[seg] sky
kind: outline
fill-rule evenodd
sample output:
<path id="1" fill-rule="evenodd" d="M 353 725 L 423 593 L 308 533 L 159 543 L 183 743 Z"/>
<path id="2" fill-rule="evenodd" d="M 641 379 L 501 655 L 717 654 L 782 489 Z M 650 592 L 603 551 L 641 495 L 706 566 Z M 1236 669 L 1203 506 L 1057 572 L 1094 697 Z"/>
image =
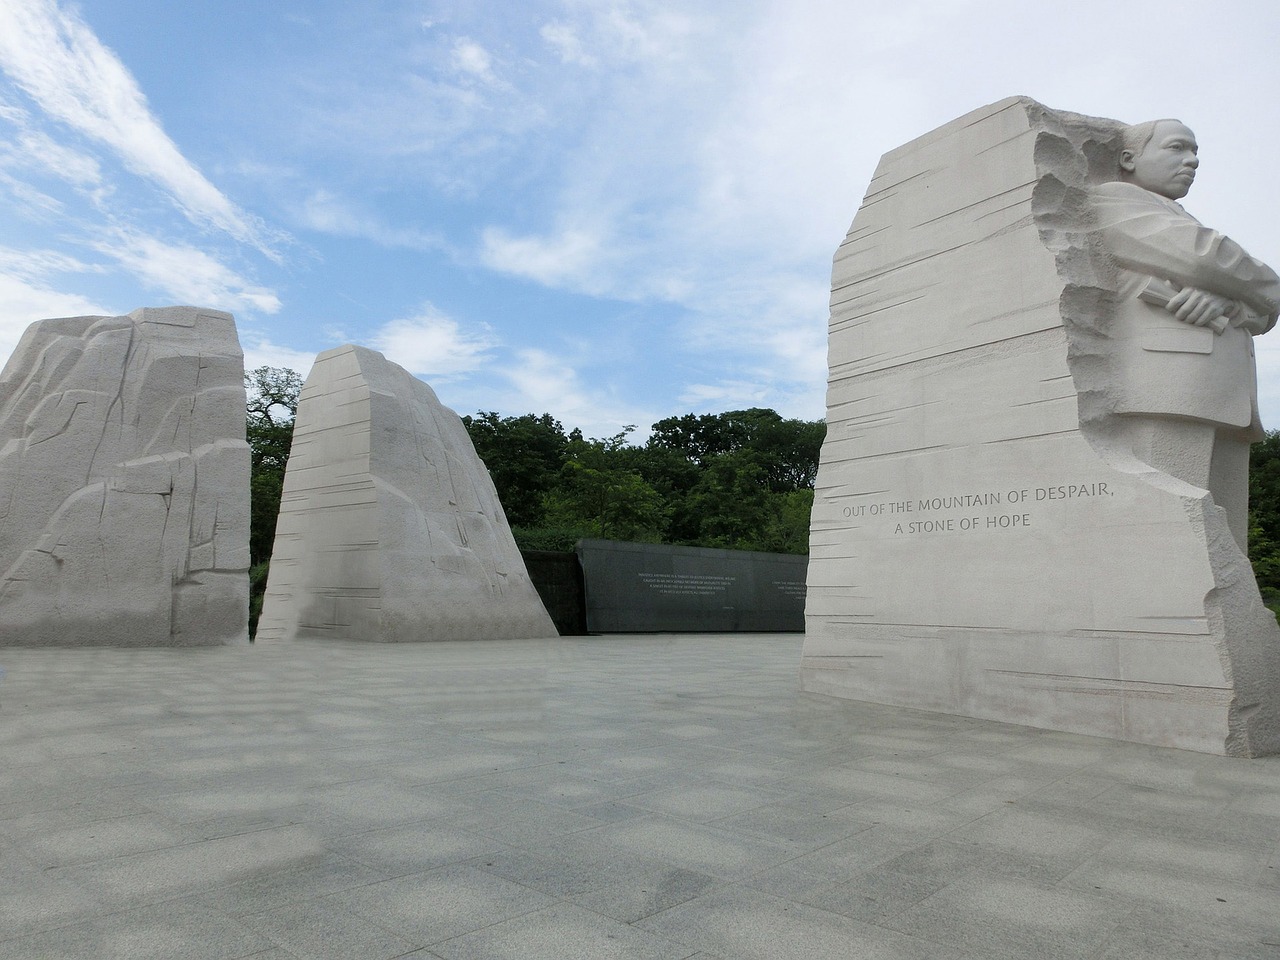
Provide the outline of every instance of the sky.
<path id="1" fill-rule="evenodd" d="M 1271 1 L 1023 0 L 519 0 L 82 0 L 0 0 L 0 361 L 31 322 L 46 317 L 121 313 L 182 302 L 234 313 L 248 366 L 287 366 L 305 374 L 317 352 L 349 342 L 373 347 L 422 378 L 458 413 L 548 414 L 599 438 L 670 416 L 764 406 L 807 420 L 824 416 L 830 259 L 849 226 L 881 154 L 979 106 L 1021 93 L 1056 108 L 1129 121 L 1178 116 L 1198 133 L 1202 165 L 1186 208 L 1266 262 L 1280 265 L 1280 196 L 1274 171 L 1280 151 L 1280 6 Z M 1263 425 L 1280 428 L 1280 332 L 1257 342 Z"/>

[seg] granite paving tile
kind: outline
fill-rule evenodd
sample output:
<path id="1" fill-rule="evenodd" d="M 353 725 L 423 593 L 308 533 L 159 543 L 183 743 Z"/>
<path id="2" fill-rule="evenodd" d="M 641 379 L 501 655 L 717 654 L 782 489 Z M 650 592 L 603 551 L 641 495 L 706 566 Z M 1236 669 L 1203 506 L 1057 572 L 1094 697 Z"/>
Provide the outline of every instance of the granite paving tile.
<path id="1" fill-rule="evenodd" d="M 1062 960 L 1092 957 L 1132 910 L 1131 904 L 1117 898 L 1065 889 L 1040 887 L 975 872 L 945 887 L 920 902 L 877 922 L 881 925 L 947 947 L 959 947 L 987 957 L 1020 960 L 1033 957 L 1051 957 Z"/>
<path id="2" fill-rule="evenodd" d="M 298 956 L 537 957 L 871 958 L 927 957 L 931 960 L 1230 958 L 1280 956 L 1275 904 L 1280 901 L 1280 757 L 1247 762 L 797 693 L 798 635 L 700 635 L 573 638 L 374 647 L 340 641 L 192 650 L 0 650 L 0 957 L 157 956 L 297 960 Z"/>
<path id="3" fill-rule="evenodd" d="M 300 960 L 348 960 L 353 957 L 362 960 L 388 960 L 401 956 L 422 945 L 397 936 L 380 925 L 365 920 L 338 907 L 327 899 L 323 901 L 311 900 L 241 917 L 238 921 L 268 941 L 282 947 Z"/>
<path id="4" fill-rule="evenodd" d="M 447 960 L 687 960 L 698 951 L 659 935 L 612 919 L 574 905 L 561 904 L 547 909 L 523 915 L 441 943 L 431 945 L 431 949 Z"/>
<path id="5" fill-rule="evenodd" d="M 414 944 L 430 944 L 460 936 L 520 915 L 554 906 L 557 898 L 466 865 L 454 865 L 437 870 L 404 876 L 351 889 L 325 897 L 319 904 L 333 904 L 352 914 L 379 925 Z"/>
<path id="6" fill-rule="evenodd" d="M 714 892 L 640 921 L 635 925 L 712 953 L 741 960 L 845 960 L 854 956 L 860 960 L 954 960 L 957 953 L 941 946 L 825 911 L 739 886 Z"/>
<path id="7" fill-rule="evenodd" d="M 238 921 L 211 910 L 189 905 L 167 904 L 110 914 L 94 920 L 62 926 L 32 935 L 0 941 L 0 958 L 19 960 L 201 960 L 235 960 L 248 957 L 270 957 L 271 941 Z"/>

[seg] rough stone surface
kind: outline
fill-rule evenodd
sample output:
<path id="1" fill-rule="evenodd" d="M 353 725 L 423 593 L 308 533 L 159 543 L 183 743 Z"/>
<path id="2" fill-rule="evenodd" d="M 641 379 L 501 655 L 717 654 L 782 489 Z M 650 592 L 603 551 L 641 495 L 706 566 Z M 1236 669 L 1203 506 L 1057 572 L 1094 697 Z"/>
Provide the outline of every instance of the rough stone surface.
<path id="1" fill-rule="evenodd" d="M 1019 97 L 985 107 L 885 155 L 833 267 L 828 422 L 813 517 L 802 686 L 808 691 L 1216 753 L 1256 755 L 1280 751 L 1280 630 L 1260 599 L 1248 562 L 1213 496 L 1135 459 L 1114 444 L 1116 268 L 1093 231 L 1092 189 L 1115 176 L 1122 124 L 1050 110 Z"/>
<path id="2" fill-rule="evenodd" d="M 387 642 L 555 637 L 557 633 L 527 575 L 490 478 L 457 415 L 440 404 L 430 387 L 375 351 L 351 345 L 320 353 L 301 393 L 258 639 L 336 638 Z"/>
<path id="3" fill-rule="evenodd" d="M 138 310 L 126 316 L 49 319 L 28 328 L 0 377 L 0 643 L 11 645 L 208 645 L 247 639 L 249 454 L 245 438 L 243 357 L 231 315 L 189 307 Z"/>

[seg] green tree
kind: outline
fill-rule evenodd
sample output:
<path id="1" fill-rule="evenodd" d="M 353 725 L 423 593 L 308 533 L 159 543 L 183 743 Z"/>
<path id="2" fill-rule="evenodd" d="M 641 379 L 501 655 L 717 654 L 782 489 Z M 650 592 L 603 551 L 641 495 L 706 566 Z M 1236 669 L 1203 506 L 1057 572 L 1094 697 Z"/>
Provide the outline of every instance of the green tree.
<path id="1" fill-rule="evenodd" d="M 245 374 L 247 416 L 246 433 L 251 455 L 250 496 L 250 634 L 254 634 L 263 597 L 286 469 L 291 447 L 295 415 L 303 382 L 301 376 L 291 369 L 263 366 Z"/>
<path id="2" fill-rule="evenodd" d="M 1249 555 L 1259 587 L 1264 599 L 1273 609 L 1280 605 L 1280 430 L 1270 430 L 1262 441 L 1253 445 L 1250 452 L 1249 485 Z"/>
<path id="3" fill-rule="evenodd" d="M 739 450 L 707 458 L 698 484 L 688 497 L 688 503 L 693 513 L 699 517 L 699 544 L 706 546 L 751 549 L 755 547 L 756 535 L 767 522 L 769 495 L 765 471 L 751 451 Z"/>
<path id="4" fill-rule="evenodd" d="M 785 419 L 775 411 L 765 408 L 751 408 L 718 414 L 681 416 L 664 419 L 654 424 L 647 446 L 673 450 L 683 454 L 692 463 L 704 468 L 716 457 L 746 449 L 757 454 L 756 464 L 764 470 L 763 480 L 773 491 L 811 489 L 816 475 L 819 453 L 825 433 L 824 421 L 808 421 Z"/>
<path id="5" fill-rule="evenodd" d="M 544 497 L 558 483 L 569 442 L 561 423 L 548 414 L 501 417 L 495 412 L 479 412 L 475 417 L 465 415 L 462 419 L 478 455 L 487 467 L 509 523 L 514 528 L 538 528 L 545 520 Z"/>
<path id="6" fill-rule="evenodd" d="M 638 542 L 661 542 L 665 523 L 663 498 L 639 473 L 628 465 L 626 438 L 635 428 L 629 425 L 620 433 L 604 440 L 575 438 L 570 439 L 559 485 L 544 498 L 545 516 L 548 525 L 555 528 L 581 531 L 578 535 Z"/>
<path id="7" fill-rule="evenodd" d="M 798 553 L 807 553 L 809 514 L 825 425 L 822 421 L 787 420 L 771 409 L 753 408 L 716 414 L 675 416 L 655 423 L 645 453 L 679 458 L 691 471 L 680 473 L 667 464 L 665 474 L 677 482 L 659 487 L 668 498 L 669 540 L 687 544 Z"/>

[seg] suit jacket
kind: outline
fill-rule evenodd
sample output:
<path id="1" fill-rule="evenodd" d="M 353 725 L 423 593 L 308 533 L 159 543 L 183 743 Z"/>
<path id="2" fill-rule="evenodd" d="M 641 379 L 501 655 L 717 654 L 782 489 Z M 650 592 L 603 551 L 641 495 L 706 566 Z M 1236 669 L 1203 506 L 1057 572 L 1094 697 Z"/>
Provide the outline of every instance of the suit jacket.
<path id="1" fill-rule="evenodd" d="M 1093 198 L 1094 226 L 1120 270 L 1116 307 L 1109 329 L 1111 378 L 1109 407 L 1115 412 L 1188 417 L 1234 427 L 1251 427 L 1260 432 L 1256 402 L 1256 380 L 1252 336 L 1272 328 L 1280 311 L 1280 278 L 1270 267 L 1253 258 L 1229 238 L 1200 224 L 1177 203 L 1128 182 L 1112 182 L 1095 187 Z M 1180 321 L 1165 309 L 1139 300 L 1138 295 L 1153 276 L 1169 281 L 1178 287 L 1191 286 L 1239 301 L 1243 308 L 1221 334 Z"/>

